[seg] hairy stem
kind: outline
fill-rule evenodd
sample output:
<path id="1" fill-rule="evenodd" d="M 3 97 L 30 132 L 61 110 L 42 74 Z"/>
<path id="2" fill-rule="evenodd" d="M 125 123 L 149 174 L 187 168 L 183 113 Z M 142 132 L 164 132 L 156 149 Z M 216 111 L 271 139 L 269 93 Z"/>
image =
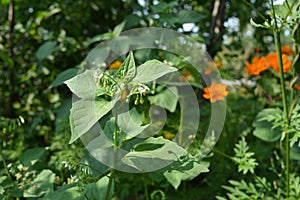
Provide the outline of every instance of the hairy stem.
<path id="1" fill-rule="evenodd" d="M 118 154 L 118 131 L 117 118 L 117 114 L 115 117 L 115 124 L 113 137 L 114 141 L 114 160 L 113 165 L 110 171 L 109 182 L 107 188 L 105 200 L 109 200 L 110 193 L 112 185 L 113 179 L 114 179 L 115 171 L 116 171 L 115 168 L 116 163 Z"/>

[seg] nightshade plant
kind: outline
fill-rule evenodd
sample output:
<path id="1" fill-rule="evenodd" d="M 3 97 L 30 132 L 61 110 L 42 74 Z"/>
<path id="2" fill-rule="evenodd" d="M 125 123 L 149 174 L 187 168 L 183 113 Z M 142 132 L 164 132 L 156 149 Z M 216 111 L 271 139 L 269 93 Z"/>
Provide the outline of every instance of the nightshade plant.
<path id="1" fill-rule="evenodd" d="M 104 177 L 106 184 L 106 192 L 105 199 L 110 199 L 113 194 L 114 179 L 116 175 L 116 170 L 121 171 L 135 173 L 142 173 L 156 171 L 160 176 L 164 176 L 175 189 L 178 188 L 182 180 L 190 180 L 202 173 L 208 171 L 207 166 L 201 163 L 197 156 L 190 155 L 185 148 L 184 140 L 193 140 L 192 132 L 189 139 L 184 132 L 186 127 L 182 126 L 173 141 L 168 140 L 159 135 L 160 130 L 162 129 L 165 122 L 166 114 L 161 108 L 162 107 L 171 112 L 175 111 L 178 100 L 186 98 L 177 87 L 171 87 L 167 85 L 174 77 L 178 79 L 177 69 L 157 60 L 149 60 L 137 67 L 136 66 L 133 53 L 130 52 L 118 70 L 107 68 L 101 66 L 92 70 L 87 70 L 70 79 L 65 82 L 69 88 L 76 96 L 72 106 L 70 115 L 71 137 L 70 144 L 80 138 L 91 154 L 99 161 L 110 167 L 106 173 L 109 179 L 105 175 Z M 104 200 L 103 193 L 96 197 Z M 180 84 L 184 87 L 187 83 L 182 81 Z M 157 103 L 160 107 L 150 105 L 153 104 Z M 146 199 L 150 196 L 145 192 Z"/>

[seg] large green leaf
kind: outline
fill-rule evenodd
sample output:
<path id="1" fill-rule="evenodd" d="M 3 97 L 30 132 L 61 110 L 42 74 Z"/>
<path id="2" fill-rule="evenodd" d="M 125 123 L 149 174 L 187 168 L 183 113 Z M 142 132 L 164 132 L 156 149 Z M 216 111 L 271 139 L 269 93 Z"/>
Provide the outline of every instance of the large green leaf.
<path id="1" fill-rule="evenodd" d="M 279 117 L 283 114 L 282 113 L 280 110 L 272 108 L 268 108 L 263 110 L 258 113 L 253 123 L 253 127 L 255 127 L 255 129 L 253 133 L 255 136 L 265 141 L 269 142 L 273 142 L 278 140 L 281 136 L 281 132 L 280 128 L 273 129 L 273 122 L 269 120 L 268 121 L 268 117 L 278 115 Z"/>
<path id="2" fill-rule="evenodd" d="M 173 67 L 171 67 L 157 60 L 150 60 L 141 65 L 137 68 L 137 72 L 135 77 L 133 80 L 133 82 L 140 83 L 147 83 L 155 80 L 169 73 L 171 73 L 177 71 L 177 69 Z"/>
<path id="3" fill-rule="evenodd" d="M 134 146 L 133 151 L 126 154 L 126 156 L 122 158 L 122 162 L 140 171 L 144 172 L 156 170 L 160 169 L 168 165 L 174 161 L 177 161 L 181 156 L 187 154 L 186 150 L 181 147 L 174 142 L 167 140 L 162 137 L 155 138 L 151 137 L 144 141 Z"/>
<path id="4" fill-rule="evenodd" d="M 95 97 L 96 87 L 96 83 L 94 79 L 94 72 L 91 70 L 86 70 L 85 72 L 74 77 L 64 82 L 69 88 L 72 92 L 80 98 L 87 99 L 94 99 Z"/>
<path id="5" fill-rule="evenodd" d="M 71 138 L 69 143 L 71 143 L 86 133 L 105 115 L 112 109 L 116 101 L 107 101 L 102 99 L 102 100 L 97 101 L 91 100 L 80 100 L 76 102 L 74 102 L 71 109 L 70 118 L 71 134 L 72 132 Z"/>
<path id="6" fill-rule="evenodd" d="M 118 125 L 119 127 L 126 136 L 125 139 L 127 140 L 137 136 L 138 135 L 144 131 L 150 125 L 146 125 L 142 126 L 142 119 L 141 115 L 137 112 L 135 108 L 134 108 L 129 111 L 122 113 L 118 115 Z"/>
<path id="7" fill-rule="evenodd" d="M 24 191 L 24 197 L 40 197 L 53 191 L 53 187 L 55 175 L 51 170 L 45 169 L 47 170 L 44 170 L 40 173 L 37 176 L 31 183 L 29 188 Z"/>
<path id="8" fill-rule="evenodd" d="M 56 87 L 60 85 L 64 84 L 65 81 L 72 78 L 77 75 L 78 69 L 76 68 L 70 68 L 60 73 L 55 79 L 52 83 L 50 87 Z"/>
<path id="9" fill-rule="evenodd" d="M 45 148 L 32 148 L 34 149 L 29 149 L 27 150 L 21 155 L 20 160 L 23 166 L 28 167 L 30 167 L 34 165 L 41 157 L 45 155 L 46 151 Z"/>
<path id="10" fill-rule="evenodd" d="M 201 173 L 209 171 L 207 167 L 207 165 L 203 164 L 196 160 L 191 158 L 184 161 L 178 161 L 173 163 L 167 168 L 170 168 L 163 173 L 165 177 L 172 186 L 176 189 L 178 189 L 179 185 L 180 185 L 181 181 L 190 180 L 194 179 L 196 177 Z"/>
<path id="11" fill-rule="evenodd" d="M 177 88 L 175 87 L 169 87 L 171 88 L 167 88 L 161 92 L 153 96 L 149 96 L 148 98 L 151 103 L 151 104 L 158 105 L 169 110 L 170 112 L 174 112 L 176 108 L 178 99 L 178 95 Z"/>
<path id="12" fill-rule="evenodd" d="M 85 197 L 91 200 L 100 200 L 105 199 L 107 190 L 108 182 L 109 182 L 109 178 L 107 176 L 103 176 L 99 181 L 96 182 L 98 183 L 93 183 L 86 185 L 85 192 Z M 114 191 L 114 182 L 112 182 L 112 184 L 111 188 L 109 192 L 109 199 L 111 199 L 113 195 Z"/>
<path id="13" fill-rule="evenodd" d="M 65 200 L 69 199 L 76 200 L 84 200 L 85 198 L 83 197 L 79 187 L 78 186 L 74 186 L 74 184 L 65 184 L 58 190 L 54 192 L 52 192 L 46 196 L 41 199 L 42 200 L 54 200 L 52 199 L 59 200 Z"/>
<path id="14" fill-rule="evenodd" d="M 58 49 L 57 43 L 54 41 L 48 41 L 41 46 L 39 48 L 36 54 L 38 60 L 41 61 Z"/>

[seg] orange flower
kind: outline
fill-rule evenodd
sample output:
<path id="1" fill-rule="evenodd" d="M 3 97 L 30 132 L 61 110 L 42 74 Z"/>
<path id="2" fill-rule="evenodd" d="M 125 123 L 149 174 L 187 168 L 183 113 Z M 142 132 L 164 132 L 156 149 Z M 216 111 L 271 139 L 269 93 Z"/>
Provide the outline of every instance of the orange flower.
<path id="1" fill-rule="evenodd" d="M 268 54 L 266 58 L 269 66 L 276 70 L 276 72 L 279 74 L 280 73 L 278 60 L 277 57 L 277 52 L 275 52 L 271 54 Z M 288 60 L 288 56 L 286 54 L 282 54 L 283 70 L 284 72 L 288 72 L 290 69 L 291 68 L 292 62 Z"/>
<path id="2" fill-rule="evenodd" d="M 172 140 L 175 136 L 175 134 L 168 132 L 166 133 L 165 134 L 164 132 L 163 137 L 168 140 Z"/>
<path id="3" fill-rule="evenodd" d="M 258 58 L 256 55 L 252 60 L 252 64 L 251 64 L 248 62 L 244 63 L 246 64 L 245 72 L 251 75 L 256 75 L 261 74 L 259 73 L 269 68 L 268 64 L 267 66 L 267 61 L 265 57 Z"/>
<path id="4" fill-rule="evenodd" d="M 212 83 L 209 87 L 205 87 L 203 97 L 206 99 L 211 99 L 209 100 L 213 103 L 219 100 L 223 100 L 229 93 L 226 89 L 226 86 L 222 84 L 218 83 Z"/>
<path id="5" fill-rule="evenodd" d="M 108 69 L 112 69 L 116 70 L 120 68 L 122 64 L 122 62 L 117 60 L 118 61 L 116 61 L 109 65 Z"/>
<path id="6" fill-rule="evenodd" d="M 294 89 L 300 91 L 300 85 L 297 84 L 297 83 L 294 85 Z"/>
<path id="7" fill-rule="evenodd" d="M 219 70 L 222 66 L 222 65 L 221 61 L 217 61 L 216 64 L 216 65 Z"/>
<path id="8" fill-rule="evenodd" d="M 211 68 L 208 68 L 204 69 L 204 74 L 207 75 L 211 74 L 213 71 L 213 69 Z"/>
<path id="9" fill-rule="evenodd" d="M 254 50 L 255 53 L 259 53 L 260 51 L 261 50 L 257 47 L 255 47 Z"/>
<path id="10" fill-rule="evenodd" d="M 283 54 L 290 55 L 294 55 L 294 52 L 289 45 L 284 45 L 286 46 L 282 46 L 281 49 Z"/>

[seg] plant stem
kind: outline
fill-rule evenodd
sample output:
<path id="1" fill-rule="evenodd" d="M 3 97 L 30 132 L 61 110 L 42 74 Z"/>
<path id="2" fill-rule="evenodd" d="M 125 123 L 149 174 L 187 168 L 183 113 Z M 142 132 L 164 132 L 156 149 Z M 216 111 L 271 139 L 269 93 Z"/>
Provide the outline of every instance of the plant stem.
<path id="1" fill-rule="evenodd" d="M 286 125 L 289 126 L 290 122 L 290 120 L 287 107 L 288 107 L 287 103 L 287 99 L 285 85 L 284 73 L 283 68 L 282 55 L 281 46 L 280 29 L 278 29 L 278 26 L 276 18 L 274 4 L 273 5 L 273 0 L 271 0 L 273 13 L 274 24 L 275 28 L 274 33 L 275 44 L 276 46 L 277 56 L 280 72 L 280 80 L 281 84 L 282 100 L 284 113 L 284 117 Z M 288 199 L 290 195 L 290 142 L 289 140 L 290 136 L 289 132 L 286 132 L 285 141 L 286 139 L 286 158 L 285 162 L 286 166 L 285 170 L 286 174 L 286 198 Z"/>
<path id="2" fill-rule="evenodd" d="M 220 155 L 233 161 L 234 162 L 236 161 L 230 156 L 220 151 L 215 148 L 214 147 L 212 151 Z"/>
<path id="3" fill-rule="evenodd" d="M 107 188 L 105 200 L 109 200 L 110 193 L 112 185 L 113 179 L 114 179 L 115 171 L 116 171 L 115 168 L 118 152 L 118 130 L 117 119 L 117 115 L 116 113 L 115 120 L 115 124 L 113 137 L 114 141 L 114 160 L 113 165 L 110 171 L 109 182 Z"/>
<path id="4" fill-rule="evenodd" d="M 7 164 L 5 160 L 4 156 L 2 152 L 2 148 L 0 145 L 0 156 L 2 160 L 5 171 L 9 178 L 12 178 L 7 167 Z"/>
<path id="5" fill-rule="evenodd" d="M 257 9 L 252 5 L 253 4 L 247 1 L 248 0 L 243 0 L 243 2 L 256 11 L 259 16 L 265 21 L 268 21 L 264 15 Z"/>
<path id="6" fill-rule="evenodd" d="M 143 182 L 144 190 L 144 195 L 146 200 L 149 200 L 149 197 L 147 184 L 144 180 Z"/>

